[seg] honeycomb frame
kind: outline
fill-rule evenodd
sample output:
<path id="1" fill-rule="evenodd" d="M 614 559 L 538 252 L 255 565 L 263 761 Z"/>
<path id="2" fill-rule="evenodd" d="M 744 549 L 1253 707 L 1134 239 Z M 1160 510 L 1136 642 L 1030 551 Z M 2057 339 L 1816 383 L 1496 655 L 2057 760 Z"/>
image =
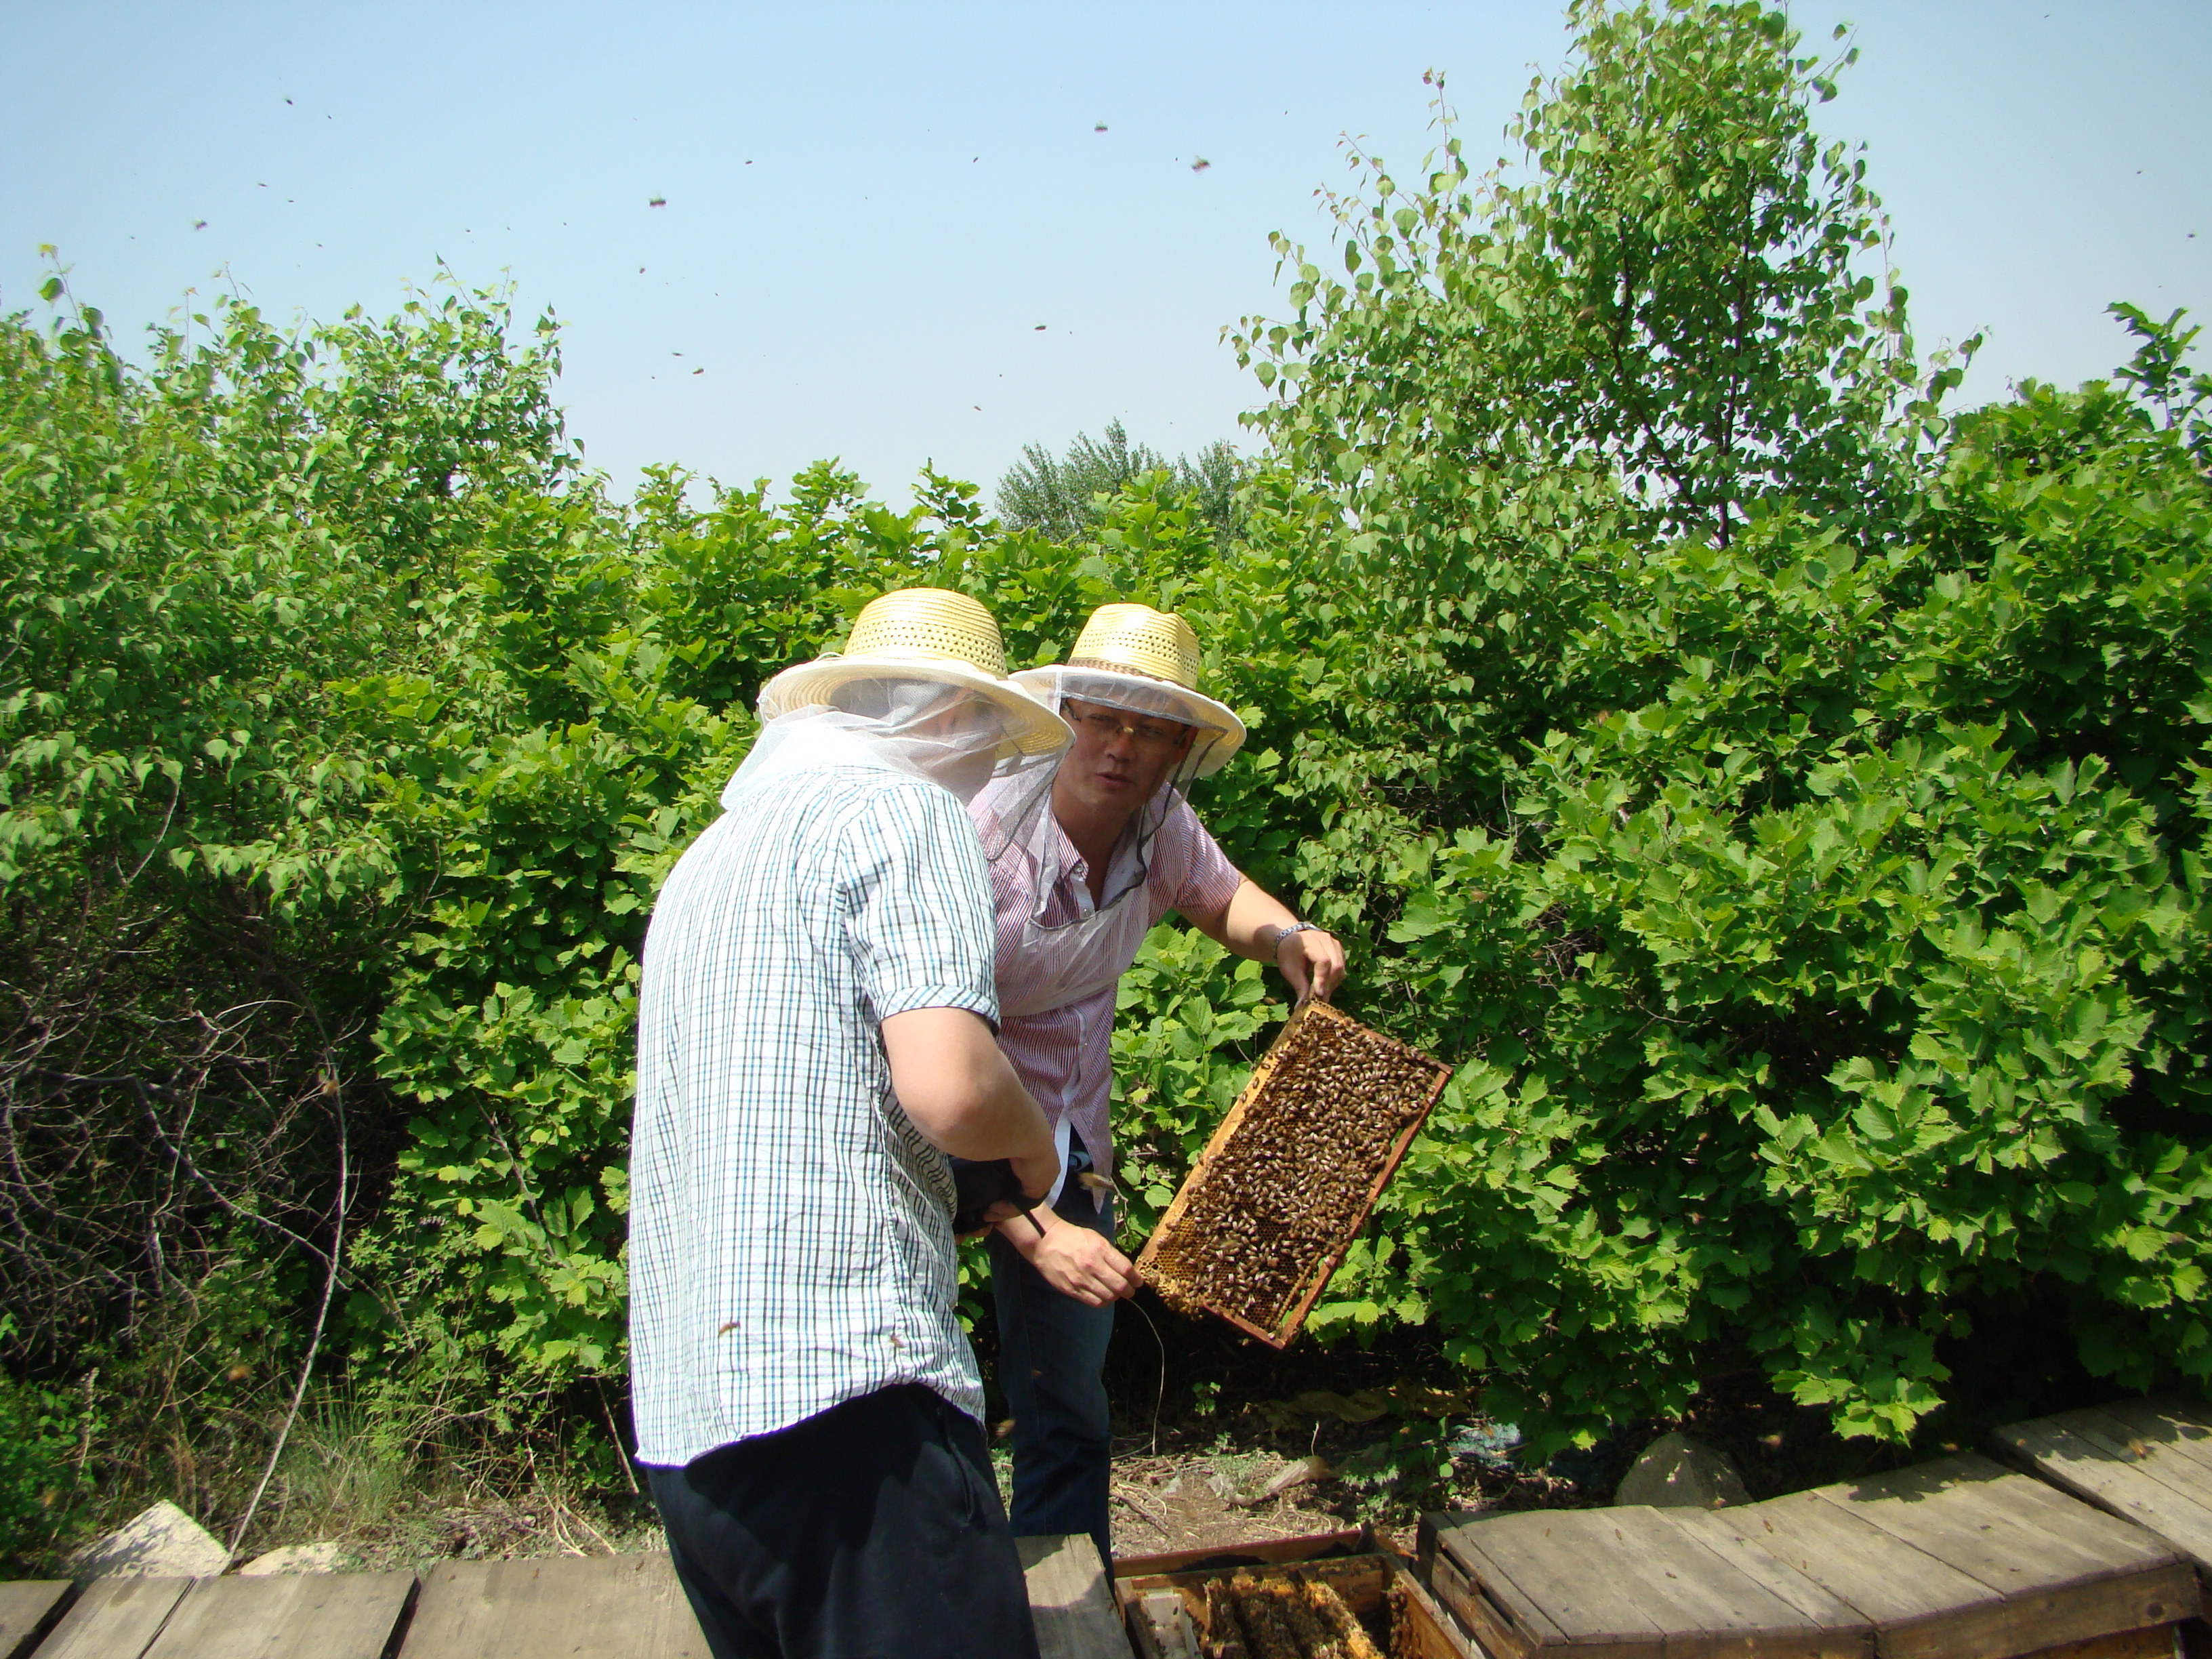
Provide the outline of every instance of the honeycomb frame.
<path id="1" fill-rule="evenodd" d="M 1116 1561 L 1115 1588 L 1133 1647 L 1141 1659 L 1165 1659 L 1201 1653 L 1208 1659 L 1280 1659 L 1325 1655 L 1331 1659 L 1479 1659 L 1484 1656 L 1416 1576 L 1413 1561 L 1379 1546 L 1347 1556 L 1313 1558 L 1272 1553 L 1277 1549 L 1313 1540 L 1288 1540 L 1213 1553 L 1212 1565 L 1149 1566 Z M 1274 1620 L 1276 1640 L 1272 1642 L 1247 1626 L 1242 1608 L 1254 1597 L 1270 1600 L 1285 1592 L 1321 1617 L 1321 1631 L 1283 1631 Z M 1174 1640 L 1152 1608 L 1164 1594 L 1180 1602 L 1185 1619 L 1181 1641 Z M 1343 1612 L 1340 1619 L 1322 1610 L 1332 1601 Z"/>
<path id="2" fill-rule="evenodd" d="M 1371 1030 L 1325 1002 L 1306 1002 L 1292 1014 L 1201 1153 L 1138 1258 L 1139 1273 L 1172 1307 L 1209 1312 L 1279 1351 L 1292 1340 L 1431 1111 L 1449 1076 L 1449 1068 L 1403 1042 Z M 1381 1111 L 1354 1091 L 1363 1066 L 1370 1078 L 1394 1072 L 1403 1089 L 1396 1104 Z M 1308 1129 L 1315 1090 L 1335 1084 L 1334 1094 L 1322 1105 L 1321 1133 L 1299 1144 L 1276 1133 L 1281 1121 Z M 1272 1241 L 1283 1261 L 1274 1265 L 1237 1265 L 1225 1251 L 1268 1248 Z M 1279 1220 L 1261 1207 L 1272 1199 L 1283 1216 Z M 1315 1217 L 1316 1204 L 1333 1206 L 1334 1213 Z"/>

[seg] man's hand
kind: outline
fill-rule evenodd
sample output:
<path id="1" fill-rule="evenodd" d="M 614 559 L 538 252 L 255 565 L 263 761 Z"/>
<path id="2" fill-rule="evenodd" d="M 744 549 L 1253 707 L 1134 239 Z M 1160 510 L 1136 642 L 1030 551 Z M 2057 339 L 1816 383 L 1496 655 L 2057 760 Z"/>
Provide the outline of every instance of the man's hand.
<path id="1" fill-rule="evenodd" d="M 1285 935 L 1277 945 L 1277 963 L 1300 1003 L 1310 1000 L 1327 1001 L 1345 977 L 1346 958 L 1342 947 L 1330 933 L 1317 930 L 1306 930 Z"/>
<path id="2" fill-rule="evenodd" d="M 1091 1306 L 1101 1307 L 1133 1295 L 1141 1282 L 1133 1264 L 1109 1240 L 1093 1230 L 1069 1222 L 1051 1211 L 1042 1208 L 1031 1212 L 1045 1229 L 1041 1237 L 1024 1217 L 1000 1225 L 1000 1234 L 1040 1273 L 1053 1289 Z"/>

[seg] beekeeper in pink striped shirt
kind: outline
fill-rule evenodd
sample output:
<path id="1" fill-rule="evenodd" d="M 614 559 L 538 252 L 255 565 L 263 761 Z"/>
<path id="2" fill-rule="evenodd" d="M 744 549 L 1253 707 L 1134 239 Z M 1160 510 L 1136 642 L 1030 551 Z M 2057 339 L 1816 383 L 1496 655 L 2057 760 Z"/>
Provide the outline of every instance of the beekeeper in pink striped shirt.
<path id="1" fill-rule="evenodd" d="M 1137 1289 L 1134 1266 L 1115 1245 L 1112 1198 L 1077 1178 L 1085 1169 L 1110 1171 L 1110 1036 L 1118 984 L 1149 930 L 1172 909 L 1231 951 L 1278 966 L 1297 997 L 1329 997 L 1346 971 L 1340 945 L 1240 874 L 1202 826 L 1185 798 L 1188 782 L 1219 770 L 1243 742 L 1244 726 L 1230 708 L 1199 692 L 1200 642 L 1182 618 L 1135 604 L 1111 604 L 1093 612 L 1065 664 L 1012 677 L 1073 726 L 1075 744 L 1037 776 L 1007 778 L 976 796 L 969 809 L 992 859 L 1001 1048 L 1054 1126 L 1064 1166 L 1060 1183 L 1035 1215 L 1000 1224 L 990 1239 L 1000 1340 L 1000 1378 L 1014 1417 L 1012 1527 L 1017 1535 L 1090 1532 L 1107 1555 L 1110 1422 L 1102 1371 L 1117 1301 Z"/>

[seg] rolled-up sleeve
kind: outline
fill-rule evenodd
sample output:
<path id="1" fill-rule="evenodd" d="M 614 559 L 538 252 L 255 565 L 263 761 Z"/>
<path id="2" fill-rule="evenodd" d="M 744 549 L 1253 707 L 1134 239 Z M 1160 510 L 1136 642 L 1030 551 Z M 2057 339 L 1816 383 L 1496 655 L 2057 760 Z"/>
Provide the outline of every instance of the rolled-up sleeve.
<path id="1" fill-rule="evenodd" d="M 1159 830 L 1154 865 L 1161 878 L 1150 884 L 1155 922 L 1172 908 L 1188 916 L 1210 916 L 1224 909 L 1244 881 L 1241 872 L 1230 861 L 1186 801 L 1178 800 Z"/>
<path id="2" fill-rule="evenodd" d="M 910 787 L 886 790 L 848 827 L 847 923 L 861 990 L 875 1021 L 924 1007 L 958 1007 L 974 1012 L 996 1027 L 999 1013 L 994 959 L 994 906 L 988 872 L 975 830 L 957 798 L 919 780 Z"/>

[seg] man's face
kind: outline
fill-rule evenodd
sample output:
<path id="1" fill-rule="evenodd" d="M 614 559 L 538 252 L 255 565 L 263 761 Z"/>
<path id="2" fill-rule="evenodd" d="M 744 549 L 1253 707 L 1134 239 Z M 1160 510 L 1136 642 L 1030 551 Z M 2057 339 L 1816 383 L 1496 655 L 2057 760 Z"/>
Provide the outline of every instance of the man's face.
<path id="1" fill-rule="evenodd" d="M 1150 799 L 1188 753 L 1195 732 L 1192 726 L 1071 698 L 1063 700 L 1062 712 L 1076 733 L 1075 742 L 1061 763 L 1054 786 L 1056 799 L 1065 793 L 1086 808 L 1132 812 Z"/>

